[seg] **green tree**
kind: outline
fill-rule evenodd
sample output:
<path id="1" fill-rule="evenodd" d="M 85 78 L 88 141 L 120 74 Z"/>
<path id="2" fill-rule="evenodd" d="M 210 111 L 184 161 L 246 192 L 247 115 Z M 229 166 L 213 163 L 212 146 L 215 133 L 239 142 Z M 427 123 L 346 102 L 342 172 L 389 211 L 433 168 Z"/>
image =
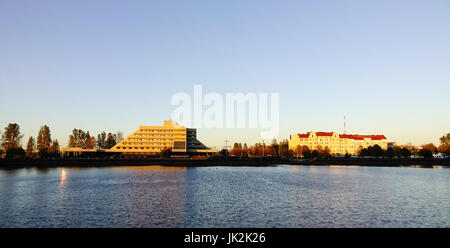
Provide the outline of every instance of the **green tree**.
<path id="1" fill-rule="evenodd" d="M 246 143 L 244 143 L 242 151 L 244 157 L 248 157 L 249 153 L 249 151 L 248 147 Z"/>
<path id="2" fill-rule="evenodd" d="M 49 150 L 52 142 L 50 130 L 48 126 L 45 125 L 41 127 L 37 138 L 37 148 L 40 153 L 45 152 L 46 154 Z"/>
<path id="3" fill-rule="evenodd" d="M 24 149 L 21 147 L 18 147 L 14 148 L 9 148 L 6 152 L 6 158 L 24 158 L 26 153 Z"/>
<path id="4" fill-rule="evenodd" d="M 373 145 L 375 146 L 370 146 L 366 148 L 361 149 L 359 153 L 360 156 L 363 157 L 368 157 L 366 156 L 375 157 L 380 157 L 384 155 L 385 153 L 385 151 L 378 145 Z"/>
<path id="5" fill-rule="evenodd" d="M 425 158 L 431 158 L 433 156 L 433 152 L 431 150 L 427 149 L 421 149 L 419 152 L 419 156 L 421 156 Z"/>
<path id="6" fill-rule="evenodd" d="M 233 148 L 231 151 L 231 154 L 235 156 L 241 156 L 242 154 L 242 150 L 240 146 L 242 146 L 238 143 L 234 143 Z"/>
<path id="7" fill-rule="evenodd" d="M 220 152 L 220 154 L 224 156 L 224 157 L 228 157 L 229 155 L 229 151 L 226 149 L 222 149 Z"/>
<path id="8" fill-rule="evenodd" d="M 81 143 L 82 136 L 82 130 L 78 129 L 73 129 L 72 133 L 69 137 L 69 142 L 68 146 L 71 147 L 82 147 L 82 141 Z"/>
<path id="9" fill-rule="evenodd" d="M 51 153 L 55 155 L 59 154 L 60 152 L 60 148 L 59 143 L 57 139 L 56 139 L 54 140 L 53 140 L 49 150 L 50 152 Z"/>
<path id="10" fill-rule="evenodd" d="M 320 157 L 320 152 L 317 150 L 313 150 L 311 154 L 312 158 L 316 158 Z"/>
<path id="11" fill-rule="evenodd" d="M 439 152 L 446 153 L 449 157 L 450 155 L 450 133 L 447 133 L 447 134 L 441 137 L 440 140 Z"/>
<path id="12" fill-rule="evenodd" d="M 110 149 L 116 145 L 116 140 L 115 142 L 116 138 L 114 134 L 108 133 L 105 143 L 105 149 Z"/>
<path id="13" fill-rule="evenodd" d="M 369 146 L 368 149 L 369 156 L 379 157 L 383 156 L 383 152 L 384 153 L 382 148 L 378 145 L 373 145 L 375 146 Z"/>
<path id="14" fill-rule="evenodd" d="M 428 143 L 430 144 L 426 144 L 422 145 L 422 149 L 428 150 L 432 152 L 433 154 L 438 152 L 438 148 L 432 143 Z"/>
<path id="15" fill-rule="evenodd" d="M 444 153 L 446 153 L 449 157 L 450 155 L 450 146 L 442 145 L 440 145 L 438 149 L 439 152 Z"/>
<path id="16" fill-rule="evenodd" d="M 366 148 L 364 148 L 359 151 L 359 155 L 362 157 L 370 156 L 369 153 L 368 149 Z"/>
<path id="17" fill-rule="evenodd" d="M 440 140 L 441 144 L 445 145 L 450 146 L 450 133 L 447 133 L 447 134 L 441 137 Z"/>
<path id="18" fill-rule="evenodd" d="M 280 150 L 279 148 L 280 146 L 275 138 L 272 140 L 272 142 L 271 146 L 275 153 L 275 156 L 279 156 L 279 150 Z"/>
<path id="19" fill-rule="evenodd" d="M 326 147 L 322 149 L 320 146 L 318 150 L 319 152 L 321 157 L 326 158 L 327 158 L 331 157 L 331 150 L 328 146 L 324 146 Z"/>
<path id="20" fill-rule="evenodd" d="M 401 158 L 402 156 L 402 148 L 399 146 L 394 146 L 394 152 L 396 157 Z"/>
<path id="21" fill-rule="evenodd" d="M 33 156 L 34 158 L 35 147 L 36 149 L 35 139 L 31 136 L 30 136 L 27 143 L 26 152 L 26 157 L 32 158 Z"/>
<path id="22" fill-rule="evenodd" d="M 95 146 L 95 138 L 90 136 L 89 131 L 87 131 L 85 137 L 85 142 L 84 140 L 85 148 L 89 149 L 93 149 Z"/>
<path id="23" fill-rule="evenodd" d="M 171 148 L 164 147 L 161 151 L 160 153 L 160 157 L 163 158 L 170 158 L 172 153 Z"/>
<path id="24" fill-rule="evenodd" d="M 85 132 L 83 130 L 79 129 L 74 129 L 69 137 L 69 147 L 76 147 L 92 149 L 95 145 L 95 138 L 90 136 L 89 131 Z"/>
<path id="25" fill-rule="evenodd" d="M 98 134 L 97 139 L 97 147 L 103 149 L 107 148 L 106 147 L 106 138 L 107 136 L 105 132 L 104 131 L 100 134 Z"/>
<path id="26" fill-rule="evenodd" d="M 292 154 L 289 150 L 289 143 L 287 139 L 285 139 L 279 143 L 278 152 L 279 156 L 282 157 L 288 157 L 292 156 Z"/>
<path id="27" fill-rule="evenodd" d="M 3 151 L 8 151 L 8 149 L 13 148 L 17 148 L 21 147 L 21 141 L 23 137 L 20 130 L 20 126 L 18 124 L 14 123 L 10 123 L 4 130 L 5 130 L 1 137 L 1 145 L 3 149 Z"/>
<path id="28" fill-rule="evenodd" d="M 387 157 L 392 158 L 396 156 L 396 152 L 395 152 L 394 148 L 390 147 L 386 150 L 386 153 L 385 153 Z"/>
<path id="29" fill-rule="evenodd" d="M 412 153 L 408 148 L 405 147 L 401 149 L 401 156 L 405 158 L 407 158 L 411 157 Z"/>
<path id="30" fill-rule="evenodd" d="M 311 150 L 310 150 L 308 146 L 308 149 L 306 149 L 304 148 L 302 152 L 303 157 L 309 159 L 309 158 L 313 158 Z"/>
<path id="31" fill-rule="evenodd" d="M 307 158 L 309 155 L 309 159 L 311 156 L 311 151 L 308 146 L 304 145 L 303 145 L 301 150 L 301 154 L 300 155 Z"/>

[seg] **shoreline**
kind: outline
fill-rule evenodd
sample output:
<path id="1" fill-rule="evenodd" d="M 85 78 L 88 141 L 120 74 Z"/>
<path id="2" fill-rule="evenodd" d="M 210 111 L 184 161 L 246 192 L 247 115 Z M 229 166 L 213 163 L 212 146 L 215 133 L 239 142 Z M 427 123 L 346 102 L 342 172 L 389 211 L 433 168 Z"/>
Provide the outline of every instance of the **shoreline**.
<path id="1" fill-rule="evenodd" d="M 260 158 L 238 159 L 234 158 L 226 159 L 190 159 L 168 158 L 125 159 L 98 159 L 78 158 L 76 159 L 0 159 L 0 169 L 27 168 L 31 168 L 35 167 L 40 168 L 69 167 L 100 167 L 123 166 L 150 166 L 154 165 L 182 167 L 201 167 L 224 166 L 252 166 L 256 167 L 261 166 L 272 166 L 280 164 L 293 165 L 311 165 L 330 166 L 334 165 L 347 166 L 363 166 L 386 167 L 417 166 L 428 168 L 435 166 L 450 166 L 450 159 L 425 159 L 421 158 L 415 159 L 393 159 L 371 158 L 342 158 L 320 159 L 296 159 L 268 158 Z"/>

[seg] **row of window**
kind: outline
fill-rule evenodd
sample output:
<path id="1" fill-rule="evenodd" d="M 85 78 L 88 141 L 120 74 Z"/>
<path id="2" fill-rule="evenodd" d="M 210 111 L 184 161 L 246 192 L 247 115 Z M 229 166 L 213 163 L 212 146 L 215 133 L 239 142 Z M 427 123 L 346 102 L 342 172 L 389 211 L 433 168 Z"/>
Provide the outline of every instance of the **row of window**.
<path id="1" fill-rule="evenodd" d="M 138 131 L 143 132 L 173 132 L 173 130 L 169 129 L 170 130 L 158 129 L 141 129 Z"/>
<path id="2" fill-rule="evenodd" d="M 337 146 L 349 146 L 349 144 L 335 143 L 331 143 L 325 142 L 321 143 L 313 142 L 309 142 L 304 143 L 299 143 L 302 145 L 325 145 L 329 146 L 327 145 L 334 146 L 332 145 Z M 350 144 L 351 147 L 354 147 L 352 146 L 354 145 Z"/>
<path id="3" fill-rule="evenodd" d="M 341 147 L 337 146 L 336 147 L 334 146 L 324 146 L 329 148 L 332 149 L 350 149 L 348 148 L 353 149 L 353 147 L 347 147 L 339 146 Z M 307 146 L 310 147 L 319 147 L 317 146 Z"/>
<path id="4" fill-rule="evenodd" d="M 173 135 L 171 134 L 167 135 L 167 134 L 162 135 L 160 134 L 156 135 L 156 134 L 151 135 L 147 134 L 146 135 L 142 134 L 134 134 L 133 136 L 137 137 L 141 136 L 142 137 L 173 137 Z"/>
<path id="5" fill-rule="evenodd" d="M 300 141 L 309 141 L 313 140 L 326 141 L 333 140 L 330 138 L 331 139 L 326 138 L 322 139 L 322 138 L 317 139 L 316 137 L 316 139 L 306 138 L 300 138 Z M 339 142 L 344 142 L 345 140 L 349 140 L 347 139 L 339 139 L 338 138 Z M 388 142 L 384 140 L 383 142 L 382 140 L 382 143 L 386 143 Z M 375 142 L 376 142 L 378 141 L 372 140 L 370 141 Z M 356 141 L 359 142 L 364 142 L 362 141 Z"/>
<path id="6" fill-rule="evenodd" d="M 348 144 L 349 143 L 341 142 L 326 142 L 308 141 L 302 141 L 304 142 L 300 142 L 300 144 L 323 144 L 328 145 L 328 144 L 332 145 L 333 144 L 338 145 L 336 144 L 342 145 L 342 143 Z M 366 145 L 379 144 L 385 145 L 388 143 L 386 142 L 370 142 L 356 141 L 349 144 L 356 143 L 357 145 L 366 144 Z"/>
<path id="7" fill-rule="evenodd" d="M 171 143 L 144 143 L 140 142 L 138 143 L 128 142 L 124 142 L 123 145 L 132 145 L 130 146 L 135 145 L 164 145 L 169 146 L 173 144 Z"/>
<path id="8" fill-rule="evenodd" d="M 117 149 L 122 150 L 143 150 L 147 149 L 148 151 L 149 149 L 156 150 L 154 149 L 160 150 L 166 147 L 169 147 L 167 146 L 155 146 L 151 147 L 117 147 Z"/>
<path id="9" fill-rule="evenodd" d="M 354 150 L 353 146 L 352 148 L 346 148 L 340 147 L 342 148 L 336 147 L 328 147 L 330 150 L 335 151 L 354 151 Z M 311 149 L 316 149 L 319 147 L 314 146 L 312 147 L 308 147 Z"/>
<path id="10" fill-rule="evenodd" d="M 143 139 L 141 138 L 142 139 L 133 138 L 135 139 L 131 138 L 127 140 L 130 141 L 173 141 L 173 139 Z M 123 144 L 126 144 L 126 142 L 123 142 Z"/>
<path id="11" fill-rule="evenodd" d="M 314 146 L 321 145 L 325 145 L 331 147 L 340 147 L 342 148 L 347 147 L 353 148 L 356 146 L 352 145 L 348 145 L 336 144 L 332 145 L 334 144 L 327 144 L 329 143 L 321 144 L 316 143 L 312 144 L 312 143 L 307 144 L 309 143 L 304 144 L 306 143 L 302 143 L 299 145 Z M 358 143 L 357 146 L 359 147 Z"/>
<path id="12" fill-rule="evenodd" d="M 166 130 L 162 129 L 141 129 L 139 130 L 138 131 L 138 132 L 145 133 L 157 133 L 155 132 L 162 133 L 171 133 L 175 132 L 176 134 L 176 132 L 185 133 L 185 130 L 181 129 L 182 130 L 174 130 L 170 129 Z"/>

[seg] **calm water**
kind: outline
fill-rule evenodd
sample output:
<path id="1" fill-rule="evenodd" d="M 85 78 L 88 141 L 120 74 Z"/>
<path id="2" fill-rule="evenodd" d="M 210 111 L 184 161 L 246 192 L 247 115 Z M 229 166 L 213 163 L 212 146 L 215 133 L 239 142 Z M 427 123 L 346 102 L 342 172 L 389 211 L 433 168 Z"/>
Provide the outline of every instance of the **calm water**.
<path id="1" fill-rule="evenodd" d="M 60 168 L 42 170 L 34 169 L 0 170 L 0 227 L 450 227 L 450 168 L 423 169 L 419 168 L 290 166 L 281 165 L 273 167 L 210 167 L 186 168 L 156 167 Z"/>

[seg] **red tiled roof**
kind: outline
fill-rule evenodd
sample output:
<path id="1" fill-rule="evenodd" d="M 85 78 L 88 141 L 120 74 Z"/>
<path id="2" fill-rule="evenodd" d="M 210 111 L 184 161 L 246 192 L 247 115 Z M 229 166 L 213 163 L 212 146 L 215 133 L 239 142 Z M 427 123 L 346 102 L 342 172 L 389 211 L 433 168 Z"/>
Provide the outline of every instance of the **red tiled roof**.
<path id="1" fill-rule="evenodd" d="M 380 140 L 385 139 L 387 138 L 383 135 L 369 135 L 367 136 L 373 140 Z"/>
<path id="2" fill-rule="evenodd" d="M 298 134 L 299 138 L 309 138 L 310 133 L 309 132 L 305 134 Z"/>
<path id="3" fill-rule="evenodd" d="M 347 134 L 344 134 L 340 135 L 340 138 L 344 138 L 358 140 L 363 140 L 364 138 L 364 137 L 360 135 Z"/>
<path id="4" fill-rule="evenodd" d="M 333 133 L 331 132 L 317 132 L 316 135 L 319 136 L 332 136 Z"/>
<path id="5" fill-rule="evenodd" d="M 365 138 L 369 138 L 373 140 L 379 140 L 388 139 L 383 135 L 366 135 L 348 134 L 340 134 L 340 138 L 349 139 L 360 140 L 364 140 Z M 332 136 L 333 133 L 331 132 L 317 132 L 316 135 L 319 136 Z M 298 134 L 299 138 L 309 138 L 310 134 L 310 132 L 309 132 L 305 134 Z"/>

